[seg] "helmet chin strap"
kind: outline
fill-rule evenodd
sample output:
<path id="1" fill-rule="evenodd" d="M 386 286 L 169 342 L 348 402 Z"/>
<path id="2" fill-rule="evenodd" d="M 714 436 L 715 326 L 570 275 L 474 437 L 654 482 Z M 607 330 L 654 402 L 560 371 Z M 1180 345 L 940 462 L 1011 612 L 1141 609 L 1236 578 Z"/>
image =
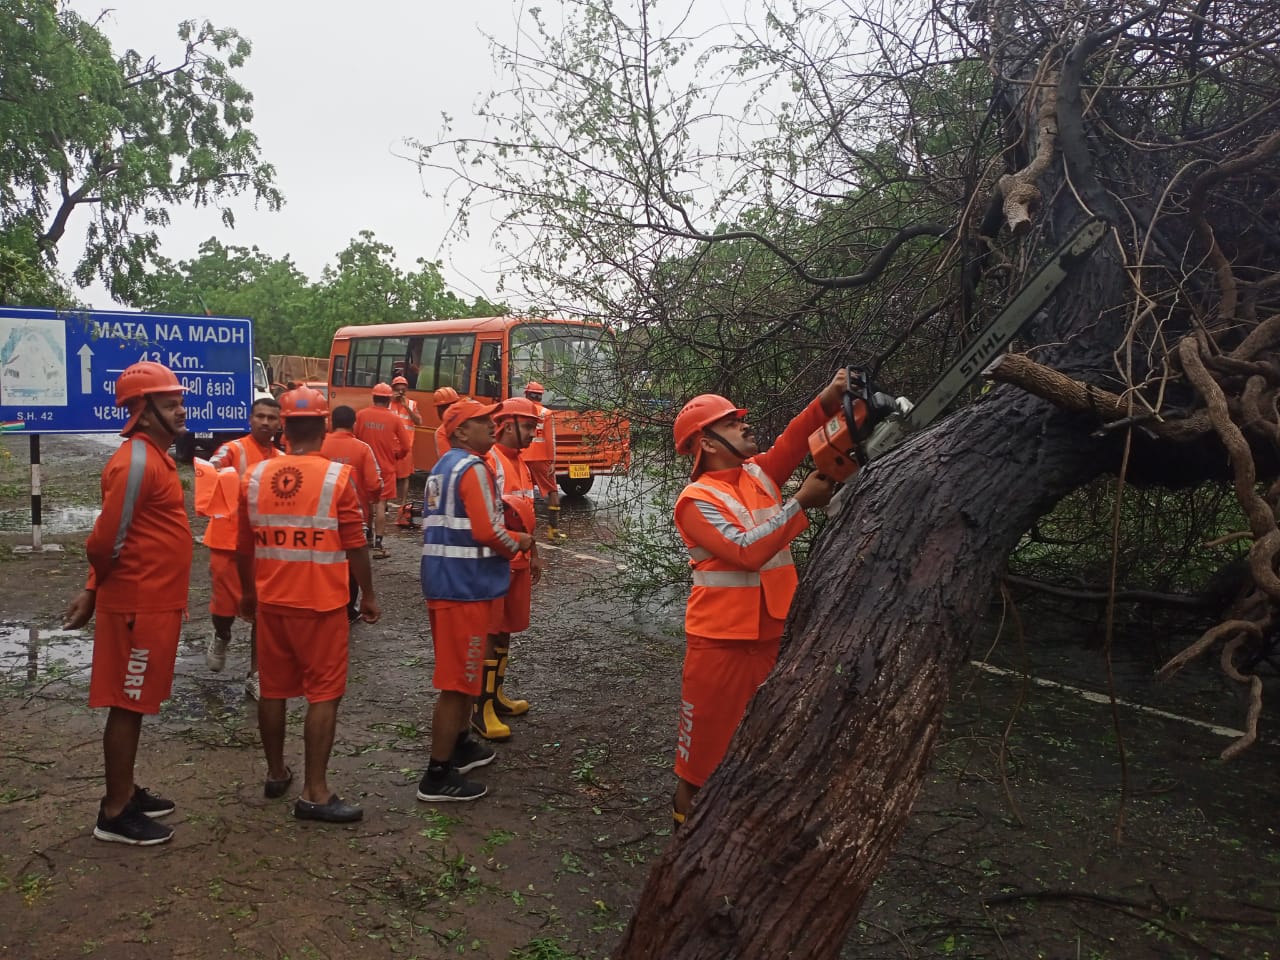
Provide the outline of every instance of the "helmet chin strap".
<path id="1" fill-rule="evenodd" d="M 710 428 L 708 427 L 703 429 L 704 433 L 720 444 L 734 456 L 743 461 L 749 459 L 748 455 L 743 453 L 739 450 L 725 438 Z"/>
<path id="2" fill-rule="evenodd" d="M 145 402 L 148 409 L 165 429 L 168 434 L 172 437 L 176 437 L 179 431 L 174 426 L 171 421 L 164 416 L 154 402 L 153 394 L 147 394 L 145 398 Z"/>

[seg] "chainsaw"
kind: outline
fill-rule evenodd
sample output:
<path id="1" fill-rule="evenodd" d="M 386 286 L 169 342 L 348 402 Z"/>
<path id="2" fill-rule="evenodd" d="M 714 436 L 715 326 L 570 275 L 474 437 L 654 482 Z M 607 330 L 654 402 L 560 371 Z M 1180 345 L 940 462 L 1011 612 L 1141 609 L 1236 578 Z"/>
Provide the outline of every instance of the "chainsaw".
<path id="1" fill-rule="evenodd" d="M 988 325 L 964 349 L 918 403 L 878 391 L 865 371 L 848 368 L 848 381 L 839 411 L 809 437 L 810 454 L 820 475 L 840 483 L 848 482 L 862 467 L 903 443 L 908 437 L 933 423 L 950 405 L 958 395 L 982 374 L 1066 279 L 1086 261 L 1106 233 L 1107 223 L 1096 217 L 1084 223 L 1062 247 L 1058 249 Z"/>

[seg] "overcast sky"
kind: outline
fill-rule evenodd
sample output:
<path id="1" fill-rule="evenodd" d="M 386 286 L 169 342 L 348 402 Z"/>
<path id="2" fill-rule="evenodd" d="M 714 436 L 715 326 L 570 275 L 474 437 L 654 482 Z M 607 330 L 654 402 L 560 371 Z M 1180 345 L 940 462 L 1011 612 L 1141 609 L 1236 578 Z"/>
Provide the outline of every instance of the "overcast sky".
<path id="1" fill-rule="evenodd" d="M 281 212 L 255 211 L 250 200 L 234 202 L 236 229 L 224 228 L 215 210 L 172 209 L 172 225 L 162 232 L 162 254 L 174 260 L 193 258 L 200 243 L 212 235 L 229 244 L 259 247 L 274 258 L 288 254 L 312 280 L 362 228 L 396 249 L 400 269 L 411 270 L 416 258 L 443 259 L 445 280 L 461 295 L 494 294 L 501 265 L 481 237 L 451 252 L 440 249 L 449 216 L 440 197 L 445 179 L 430 185 L 434 197 L 426 198 L 416 167 L 392 154 L 406 136 L 431 140 L 440 133 L 442 111 L 456 118 L 459 130 L 478 132 L 468 121 L 475 101 L 494 85 L 495 74 L 485 33 L 513 41 L 524 4 L 519 0 L 369 0 L 363 2 L 287 4 L 264 0 L 123 0 L 106 12 L 100 25 L 118 54 L 129 48 L 158 57 L 162 66 L 176 64 L 182 53 L 175 29 L 182 19 L 210 20 L 218 27 L 235 27 L 253 45 L 252 56 L 236 74 L 254 96 L 254 123 L 264 160 L 274 165 L 286 203 Z M 103 0 L 72 0 L 71 7 L 90 20 L 104 10 Z M 99 285 L 83 293 L 98 308 L 117 307 Z M 68 271 L 80 251 L 69 235 L 60 259 Z"/>

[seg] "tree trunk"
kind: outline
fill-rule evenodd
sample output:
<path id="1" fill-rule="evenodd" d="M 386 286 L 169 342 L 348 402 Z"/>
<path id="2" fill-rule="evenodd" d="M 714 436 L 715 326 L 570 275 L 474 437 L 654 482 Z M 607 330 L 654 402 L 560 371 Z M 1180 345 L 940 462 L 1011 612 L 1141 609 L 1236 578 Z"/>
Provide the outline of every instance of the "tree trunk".
<path id="1" fill-rule="evenodd" d="M 779 665 L 752 701 L 725 760 L 695 801 L 691 818 L 655 865 L 616 958 L 623 960 L 805 957 L 814 960 L 837 957 L 865 896 L 903 830 L 923 780 L 951 679 L 962 662 L 1006 558 L 1024 532 L 1061 497 L 1115 463 L 1115 447 L 1088 438 L 1094 422 L 1004 386 L 869 467 L 816 550 L 798 593 Z M 1041 318 L 1049 335 L 1089 323 L 1120 287 L 1119 267 L 1108 252 L 1101 274 L 1094 270 L 1069 303 Z M 1070 342 L 1056 362 L 1099 369 L 1096 351 L 1103 337 Z"/>

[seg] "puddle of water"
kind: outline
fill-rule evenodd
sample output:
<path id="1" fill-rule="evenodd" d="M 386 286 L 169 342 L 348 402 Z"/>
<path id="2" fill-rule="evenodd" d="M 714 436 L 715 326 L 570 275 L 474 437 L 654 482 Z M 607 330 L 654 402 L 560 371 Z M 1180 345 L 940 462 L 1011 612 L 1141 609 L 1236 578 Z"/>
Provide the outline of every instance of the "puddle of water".
<path id="1" fill-rule="evenodd" d="M 99 507 L 88 506 L 67 507 L 42 509 L 42 534 L 64 534 L 90 531 L 100 511 Z M 0 511 L 0 531 L 29 531 L 31 527 L 31 517 L 30 506 L 21 509 Z"/>
<path id="2" fill-rule="evenodd" d="M 0 679 L 33 682 L 39 679 L 49 680 L 84 672 L 86 677 L 92 658 L 92 646 L 91 635 L 81 630 L 42 629 L 26 624 L 6 621 L 0 623 Z"/>

